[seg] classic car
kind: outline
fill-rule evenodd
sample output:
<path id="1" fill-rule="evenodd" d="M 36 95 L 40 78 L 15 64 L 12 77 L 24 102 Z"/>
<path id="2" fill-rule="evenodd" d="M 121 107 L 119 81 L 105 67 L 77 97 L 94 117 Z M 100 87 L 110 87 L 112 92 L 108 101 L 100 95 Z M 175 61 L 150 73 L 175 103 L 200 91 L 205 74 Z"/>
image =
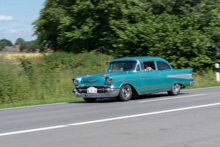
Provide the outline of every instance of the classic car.
<path id="1" fill-rule="evenodd" d="M 185 69 L 173 69 L 167 60 L 157 57 L 131 57 L 127 58 L 116 59 L 110 62 L 106 71 L 104 74 L 87 75 L 83 76 L 76 77 L 72 79 L 75 86 L 76 87 L 72 90 L 76 97 L 82 97 L 85 101 L 90 102 L 94 102 L 98 98 L 110 98 L 117 97 L 121 101 L 129 101 L 132 97 L 136 97 L 147 94 L 152 93 L 167 91 L 169 95 L 179 95 L 180 89 L 189 86 L 193 86 L 195 81 L 192 77 L 193 68 Z"/>

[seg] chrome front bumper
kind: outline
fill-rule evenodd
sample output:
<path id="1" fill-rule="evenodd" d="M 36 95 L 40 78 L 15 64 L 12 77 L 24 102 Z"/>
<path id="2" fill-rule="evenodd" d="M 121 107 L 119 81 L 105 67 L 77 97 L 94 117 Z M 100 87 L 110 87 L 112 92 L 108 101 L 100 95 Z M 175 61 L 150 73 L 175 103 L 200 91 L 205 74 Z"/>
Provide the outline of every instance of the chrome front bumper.
<path id="1" fill-rule="evenodd" d="M 79 93 L 77 89 L 75 88 L 72 90 L 76 97 L 91 98 L 104 98 L 117 97 L 119 93 L 120 89 L 117 89 L 107 88 L 107 92 L 103 93 Z"/>

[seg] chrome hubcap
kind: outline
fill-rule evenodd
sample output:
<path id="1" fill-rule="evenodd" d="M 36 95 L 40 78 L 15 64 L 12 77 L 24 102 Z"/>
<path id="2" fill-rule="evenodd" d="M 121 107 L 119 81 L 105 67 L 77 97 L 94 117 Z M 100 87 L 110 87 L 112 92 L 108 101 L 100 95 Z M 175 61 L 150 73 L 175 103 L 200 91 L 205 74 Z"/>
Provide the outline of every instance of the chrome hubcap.
<path id="1" fill-rule="evenodd" d="M 180 90 L 180 85 L 176 83 L 173 85 L 173 90 L 176 95 Z"/>
<path id="2" fill-rule="evenodd" d="M 131 89 L 129 87 L 125 86 L 124 86 L 122 90 L 122 94 L 124 98 L 126 98 L 130 96 L 130 93 Z"/>

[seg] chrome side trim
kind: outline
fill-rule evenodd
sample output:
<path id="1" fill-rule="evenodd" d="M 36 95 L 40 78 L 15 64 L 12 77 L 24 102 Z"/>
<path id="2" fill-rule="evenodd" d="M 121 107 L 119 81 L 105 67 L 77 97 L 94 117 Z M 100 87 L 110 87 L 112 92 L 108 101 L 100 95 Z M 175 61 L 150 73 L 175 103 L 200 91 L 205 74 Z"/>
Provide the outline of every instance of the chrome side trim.
<path id="1" fill-rule="evenodd" d="M 143 95 L 153 93 L 163 92 L 166 91 L 170 91 L 172 89 L 168 89 L 166 90 L 162 90 L 149 92 L 141 93 L 139 93 L 139 95 Z"/>
<path id="2" fill-rule="evenodd" d="M 149 78 L 145 78 L 131 79 L 127 80 L 113 81 L 113 83 L 118 82 L 125 82 L 130 81 L 141 80 L 154 79 L 158 79 L 171 78 L 182 79 L 186 79 L 190 80 L 192 78 L 192 74 L 173 74 L 169 75 L 165 77 L 159 77 Z"/>
<path id="3" fill-rule="evenodd" d="M 120 89 L 117 89 L 107 88 L 107 92 L 105 93 L 79 93 L 75 87 L 73 90 L 72 89 L 73 94 L 74 92 L 76 97 L 91 98 L 100 98 L 117 97 L 119 93 Z"/>
<path id="4" fill-rule="evenodd" d="M 165 76 L 168 78 L 172 78 L 185 79 L 191 79 L 192 78 L 192 74 L 188 73 L 184 73 L 186 74 L 172 74 Z"/>
<path id="5" fill-rule="evenodd" d="M 162 79 L 164 77 L 160 77 L 156 78 L 141 78 L 137 79 L 123 80 L 117 81 L 113 81 L 113 83 L 118 82 L 122 82 L 133 81 L 140 80 L 153 79 Z"/>

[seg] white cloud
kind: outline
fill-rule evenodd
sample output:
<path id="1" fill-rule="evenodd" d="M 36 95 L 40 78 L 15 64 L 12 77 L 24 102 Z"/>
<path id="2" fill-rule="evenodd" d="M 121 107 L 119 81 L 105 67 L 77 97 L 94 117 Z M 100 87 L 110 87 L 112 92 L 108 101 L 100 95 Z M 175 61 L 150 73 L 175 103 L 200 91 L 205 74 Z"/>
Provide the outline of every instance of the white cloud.
<path id="1" fill-rule="evenodd" d="M 3 33 L 8 34 L 17 34 L 31 36 L 34 34 L 34 29 L 30 28 L 25 29 L 19 28 L 15 28 L 11 29 L 6 29 L 3 31 L 2 29 Z"/>
<path id="2" fill-rule="evenodd" d="M 5 32 L 6 33 L 18 33 L 22 31 L 24 29 L 10 29 Z"/>
<path id="3" fill-rule="evenodd" d="M 10 21 L 14 19 L 12 18 L 14 17 L 10 16 L 1 15 L 0 17 L 0 21 Z"/>
<path id="4" fill-rule="evenodd" d="M 27 28 L 28 32 L 33 32 L 35 30 L 32 28 L 28 28 L 28 30 Z"/>
<path id="5" fill-rule="evenodd" d="M 29 28 L 27 31 L 29 36 L 32 36 L 34 33 L 34 29 L 33 28 Z"/>

